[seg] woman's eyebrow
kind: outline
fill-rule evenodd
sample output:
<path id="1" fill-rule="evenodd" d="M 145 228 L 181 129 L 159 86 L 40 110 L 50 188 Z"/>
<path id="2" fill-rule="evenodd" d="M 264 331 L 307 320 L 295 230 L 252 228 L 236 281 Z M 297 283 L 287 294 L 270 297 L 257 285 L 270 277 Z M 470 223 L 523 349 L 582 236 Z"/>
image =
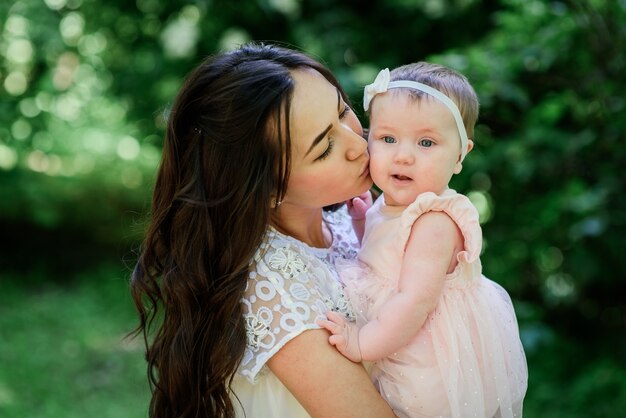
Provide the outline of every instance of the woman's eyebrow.
<path id="1" fill-rule="evenodd" d="M 332 124 L 330 124 L 314 139 L 310 147 L 305 154 L 305 157 L 313 150 L 318 143 L 322 141 L 322 140 L 326 135 L 332 128 Z"/>
<path id="2" fill-rule="evenodd" d="M 332 124 L 329 124 L 313 141 L 310 147 L 305 154 L 305 157 L 312 151 L 319 142 L 321 142 L 326 135 L 332 128 Z M 341 98 L 338 88 L 337 91 L 338 107 L 338 111 L 340 110 Z"/>

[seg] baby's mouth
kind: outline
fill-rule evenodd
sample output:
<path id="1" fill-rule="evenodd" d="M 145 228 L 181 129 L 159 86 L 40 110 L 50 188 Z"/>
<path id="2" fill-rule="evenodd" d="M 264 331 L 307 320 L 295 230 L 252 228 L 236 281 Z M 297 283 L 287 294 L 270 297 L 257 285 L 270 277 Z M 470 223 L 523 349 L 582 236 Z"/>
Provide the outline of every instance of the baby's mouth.
<path id="1" fill-rule="evenodd" d="M 412 179 L 412 178 L 402 175 L 395 174 L 391 176 L 393 177 L 393 178 L 400 181 L 411 181 Z"/>

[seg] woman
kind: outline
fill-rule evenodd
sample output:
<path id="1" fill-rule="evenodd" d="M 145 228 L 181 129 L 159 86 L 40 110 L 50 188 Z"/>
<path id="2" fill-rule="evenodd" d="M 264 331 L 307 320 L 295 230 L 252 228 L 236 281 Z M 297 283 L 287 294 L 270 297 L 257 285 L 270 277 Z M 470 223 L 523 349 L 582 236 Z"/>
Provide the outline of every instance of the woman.
<path id="1" fill-rule="evenodd" d="M 353 256 L 357 245 L 345 208 L 328 215 L 322 209 L 366 192 L 372 184 L 368 169 L 368 157 L 360 123 L 347 105 L 347 97 L 327 68 L 301 53 L 276 47 L 251 44 L 207 59 L 190 75 L 180 91 L 171 112 L 153 199 L 152 217 L 130 287 L 141 320 L 138 329 L 146 338 L 149 378 L 153 388 L 150 417 L 349 417 L 393 417 L 391 410 L 375 390 L 362 366 L 347 360 L 328 344 L 328 333 L 314 323 L 329 309 L 351 315 L 333 267 L 334 258 Z"/>

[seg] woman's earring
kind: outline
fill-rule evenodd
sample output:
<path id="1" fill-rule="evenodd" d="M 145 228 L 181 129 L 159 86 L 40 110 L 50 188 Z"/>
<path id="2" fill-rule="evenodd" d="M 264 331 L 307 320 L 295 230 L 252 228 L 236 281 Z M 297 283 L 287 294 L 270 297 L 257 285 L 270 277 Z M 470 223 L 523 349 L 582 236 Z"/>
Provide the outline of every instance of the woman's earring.
<path id="1" fill-rule="evenodd" d="M 276 198 L 272 198 L 272 204 L 271 202 L 272 208 L 276 209 L 281 205 L 282 201 L 282 200 Z"/>

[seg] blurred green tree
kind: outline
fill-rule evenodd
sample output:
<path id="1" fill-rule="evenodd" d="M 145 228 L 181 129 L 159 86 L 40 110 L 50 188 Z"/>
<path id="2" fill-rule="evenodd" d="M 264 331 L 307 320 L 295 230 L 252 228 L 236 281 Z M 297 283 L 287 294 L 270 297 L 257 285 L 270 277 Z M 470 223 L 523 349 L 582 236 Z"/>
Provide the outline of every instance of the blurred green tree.
<path id="1" fill-rule="evenodd" d="M 69 262 L 79 257 L 89 264 L 104 247 L 123 252 L 139 240 L 159 151 L 167 108 L 187 71 L 205 55 L 252 39 L 274 41 L 304 49 L 333 67 L 360 109 L 361 88 L 379 69 L 425 58 L 441 62 L 467 74 L 480 94 L 482 107 L 477 146 L 454 186 L 470 194 L 481 210 L 486 240 L 485 271 L 506 285 L 515 296 L 550 310 L 555 327 L 577 327 L 582 320 L 623 328 L 626 314 L 615 290 L 624 290 L 624 282 L 616 279 L 626 271 L 621 251 L 624 233 L 624 179 L 616 171 L 624 161 L 624 79 L 626 30 L 621 23 L 626 15 L 624 3 L 597 1 L 458 0 L 445 2 L 390 0 L 385 2 L 264 0 L 237 3 L 139 0 L 134 3 L 92 0 L 22 0 L 0 6 L 4 19 L 1 42 L 0 167 L 0 224 L 10 240 L 5 240 L 2 263 L 18 266 L 34 259 Z M 578 320 L 566 320 L 574 311 Z"/>

